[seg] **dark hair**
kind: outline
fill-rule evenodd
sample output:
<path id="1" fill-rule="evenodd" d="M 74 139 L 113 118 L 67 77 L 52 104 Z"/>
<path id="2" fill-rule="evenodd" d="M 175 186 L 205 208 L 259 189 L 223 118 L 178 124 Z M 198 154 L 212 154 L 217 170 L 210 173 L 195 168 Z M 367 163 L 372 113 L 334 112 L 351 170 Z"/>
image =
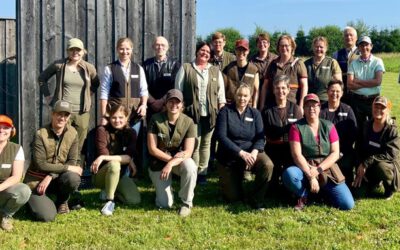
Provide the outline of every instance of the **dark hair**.
<path id="1" fill-rule="evenodd" d="M 256 39 L 256 43 L 257 43 L 262 40 L 268 40 L 266 41 L 270 42 L 270 37 L 268 33 L 262 33 L 258 34 L 258 35 Z"/>
<path id="2" fill-rule="evenodd" d="M 328 83 L 328 85 L 327 89 L 330 89 L 331 86 L 335 84 L 337 84 L 341 87 L 342 91 L 344 89 L 344 85 L 342 81 L 340 80 L 334 80 L 336 79 L 332 80 Z"/>
<path id="3" fill-rule="evenodd" d="M 111 106 L 108 113 L 109 113 L 109 117 L 113 116 L 115 113 L 120 112 L 124 113 L 126 117 L 129 117 L 130 111 L 126 106 L 122 104 L 118 104 L 118 105 Z"/>
<path id="4" fill-rule="evenodd" d="M 208 42 L 204 41 L 199 41 L 196 45 L 196 50 L 195 52 L 196 56 L 198 52 L 203 46 L 208 46 L 210 50 L 211 53 L 211 46 Z"/>

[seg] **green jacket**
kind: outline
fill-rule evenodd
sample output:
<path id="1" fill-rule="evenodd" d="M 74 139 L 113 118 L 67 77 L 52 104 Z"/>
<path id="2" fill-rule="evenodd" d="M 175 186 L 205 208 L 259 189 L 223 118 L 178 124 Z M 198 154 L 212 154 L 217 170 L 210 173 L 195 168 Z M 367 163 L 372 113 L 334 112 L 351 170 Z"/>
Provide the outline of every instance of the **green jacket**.
<path id="1" fill-rule="evenodd" d="M 55 101 L 62 100 L 63 94 L 63 87 L 64 75 L 65 67 L 69 59 L 61 59 L 56 61 L 51 64 L 40 74 L 38 79 L 40 87 L 44 95 L 49 97 L 50 93 L 49 87 L 47 82 L 55 73 L 56 77 L 56 86 L 54 94 L 51 105 L 54 105 Z M 82 112 L 89 112 L 91 107 L 91 92 L 96 93 L 97 89 L 99 86 L 99 81 L 95 67 L 91 64 L 83 60 L 79 61 L 79 66 L 84 70 L 85 78 L 85 84 L 84 89 L 85 89 L 83 101 L 83 108 Z"/>
<path id="2" fill-rule="evenodd" d="M 196 127 L 192 119 L 186 115 L 182 113 L 176 122 L 175 129 L 171 138 L 170 136 L 167 113 L 163 111 L 162 113 L 158 113 L 152 116 L 150 123 L 149 129 L 149 133 L 157 135 L 157 148 L 166 153 L 170 155 L 174 155 L 183 149 L 183 143 L 186 138 L 196 138 L 197 134 Z M 151 155 L 150 166 L 151 171 L 161 171 L 166 164 L 166 162 L 159 160 L 155 157 Z"/>
<path id="3" fill-rule="evenodd" d="M 307 69 L 308 79 L 308 93 L 313 93 L 317 94 L 320 100 L 327 101 L 328 99 L 327 91 L 329 82 L 332 80 L 334 61 L 335 59 L 329 57 L 325 57 L 319 65 L 314 69 L 314 60 L 312 56 L 311 58 L 305 61 L 304 63 Z"/>
<path id="4" fill-rule="evenodd" d="M 79 156 L 79 150 L 78 152 L 79 142 L 77 132 L 71 125 L 67 125 L 62 135 L 59 138 L 53 131 L 50 124 L 39 129 L 36 133 L 32 146 L 32 157 L 33 157 L 26 176 L 24 182 L 28 184 L 31 188 L 35 188 L 39 181 L 47 175 L 51 175 L 54 179 L 61 173 L 67 172 L 68 165 L 72 165 L 76 166 Z M 35 184 L 30 182 L 35 181 Z"/>
<path id="5" fill-rule="evenodd" d="M 1 183 L 10 177 L 12 173 L 12 167 L 16 156 L 19 150 L 20 147 L 21 146 L 12 142 L 7 142 L 7 143 L 0 155 L 0 183 Z"/>

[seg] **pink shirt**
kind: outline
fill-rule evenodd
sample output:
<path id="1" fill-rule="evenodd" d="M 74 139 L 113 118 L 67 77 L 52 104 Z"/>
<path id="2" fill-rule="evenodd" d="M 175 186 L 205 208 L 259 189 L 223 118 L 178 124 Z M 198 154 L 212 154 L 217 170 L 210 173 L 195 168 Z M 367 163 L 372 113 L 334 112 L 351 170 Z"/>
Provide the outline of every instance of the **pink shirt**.
<path id="1" fill-rule="evenodd" d="M 301 137 L 300 132 L 294 123 L 292 125 L 289 132 L 289 142 L 293 141 L 297 142 L 301 142 Z M 336 129 L 334 125 L 333 125 L 329 133 L 329 139 L 331 144 L 339 140 L 339 137 Z M 318 135 L 316 136 L 315 137 L 316 141 L 319 142 L 319 135 Z"/>

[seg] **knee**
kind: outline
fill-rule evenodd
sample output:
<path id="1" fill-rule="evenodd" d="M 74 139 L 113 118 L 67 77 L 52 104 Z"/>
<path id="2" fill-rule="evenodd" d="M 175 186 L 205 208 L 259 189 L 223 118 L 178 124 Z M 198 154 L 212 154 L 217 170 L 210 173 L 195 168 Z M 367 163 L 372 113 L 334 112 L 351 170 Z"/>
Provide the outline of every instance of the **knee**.
<path id="1" fill-rule="evenodd" d="M 180 168 L 181 168 L 180 171 L 181 175 L 191 176 L 192 175 L 196 176 L 197 175 L 197 171 L 198 167 L 197 166 L 192 158 L 188 158 L 181 163 Z"/>
<path id="2" fill-rule="evenodd" d="M 340 203 L 339 209 L 342 210 L 350 210 L 354 208 L 355 204 L 354 199 L 351 197 L 347 197 L 341 205 Z"/>
<path id="3" fill-rule="evenodd" d="M 22 205 L 28 202 L 29 199 L 31 195 L 31 190 L 26 184 L 22 184 L 22 183 L 20 184 L 15 196 L 16 198 L 16 203 Z"/>
<path id="4" fill-rule="evenodd" d="M 297 174 L 296 175 L 297 169 L 297 167 L 295 166 L 291 166 L 293 167 L 290 167 L 285 170 L 284 171 L 282 175 L 282 180 L 286 185 L 292 183 L 296 182 L 296 178 Z"/>
<path id="5" fill-rule="evenodd" d="M 113 174 L 119 174 L 121 169 L 121 166 L 120 162 L 115 161 L 111 161 L 107 164 L 109 164 L 108 169 L 108 173 Z"/>
<path id="6" fill-rule="evenodd" d="M 81 181 L 81 177 L 77 174 L 73 172 L 64 172 L 61 177 L 61 181 L 63 185 L 72 189 L 75 189 L 79 187 Z"/>

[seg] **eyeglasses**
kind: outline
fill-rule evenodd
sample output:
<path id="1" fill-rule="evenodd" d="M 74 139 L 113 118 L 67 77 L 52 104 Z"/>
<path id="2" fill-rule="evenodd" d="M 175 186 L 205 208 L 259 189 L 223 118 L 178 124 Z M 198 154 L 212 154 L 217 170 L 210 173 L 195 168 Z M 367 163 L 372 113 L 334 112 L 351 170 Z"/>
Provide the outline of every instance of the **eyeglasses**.
<path id="1" fill-rule="evenodd" d="M 320 107 L 320 105 L 318 104 L 313 104 L 309 105 L 305 105 L 304 108 L 305 109 L 316 109 Z"/>

